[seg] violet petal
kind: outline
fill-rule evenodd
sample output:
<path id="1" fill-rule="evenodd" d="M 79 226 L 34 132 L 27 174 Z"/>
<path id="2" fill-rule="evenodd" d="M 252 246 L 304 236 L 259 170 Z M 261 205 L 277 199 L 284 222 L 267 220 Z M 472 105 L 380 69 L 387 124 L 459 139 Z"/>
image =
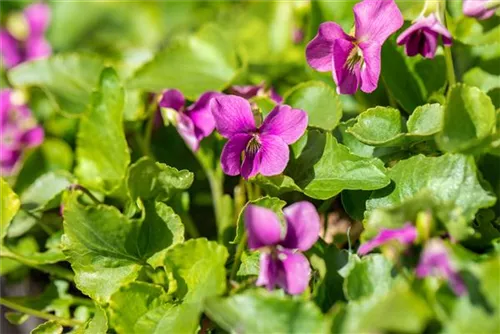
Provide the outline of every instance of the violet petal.
<path id="1" fill-rule="evenodd" d="M 244 214 L 245 225 L 248 235 L 248 245 L 250 249 L 256 249 L 268 246 L 276 245 L 281 240 L 281 227 L 280 222 L 276 214 L 272 210 L 252 204 L 249 204 L 246 208 Z"/>
<path id="2" fill-rule="evenodd" d="M 347 35 L 337 23 L 333 22 L 325 22 L 320 24 L 317 35 L 310 41 L 306 48 L 306 58 L 309 65 L 318 71 L 323 72 L 333 71 L 332 70 L 333 44 L 335 40 L 340 39 L 349 40 L 353 40 L 352 36 Z"/>
<path id="3" fill-rule="evenodd" d="M 402 14 L 394 0 L 363 0 L 355 5 L 353 9 L 355 18 L 355 35 L 358 42 L 376 42 L 381 45 L 385 42 L 388 37 L 401 28 L 404 22 Z"/>
<path id="4" fill-rule="evenodd" d="M 266 134 L 278 136 L 287 144 L 291 144 L 298 140 L 304 133 L 308 124 L 308 116 L 305 111 L 298 109 L 293 109 L 287 105 L 278 105 L 271 111 L 264 121 L 260 129 L 261 134 Z"/>
<path id="5" fill-rule="evenodd" d="M 239 133 L 248 133 L 256 130 L 255 122 L 251 108 L 251 107 L 248 101 L 240 97 L 232 95 L 226 95 L 222 96 L 218 96 L 210 100 L 210 104 L 211 110 L 215 120 L 216 127 L 221 135 L 227 138 Z"/>
<path id="6" fill-rule="evenodd" d="M 374 249 L 388 242 L 395 240 L 404 245 L 412 244 L 416 240 L 417 236 L 417 230 L 412 224 L 408 223 L 403 226 L 404 227 L 393 229 L 388 229 L 384 228 L 372 239 L 364 243 L 360 246 L 358 250 L 358 254 L 363 255 L 368 253 Z"/>
<path id="7" fill-rule="evenodd" d="M 241 158 L 242 154 L 246 147 L 248 143 L 252 138 L 252 136 L 247 134 L 236 134 L 230 138 L 223 148 L 221 155 L 221 164 L 223 172 L 228 175 L 234 176 L 240 174 L 241 168 Z"/>
<path id="8" fill-rule="evenodd" d="M 302 251 L 308 250 L 318 240 L 321 227 L 320 218 L 314 205 L 306 201 L 300 201 L 302 202 L 297 202 L 287 207 L 283 210 L 285 218 L 287 222 L 287 232 L 284 240 L 280 243 L 283 247 L 291 249 L 298 249 Z"/>

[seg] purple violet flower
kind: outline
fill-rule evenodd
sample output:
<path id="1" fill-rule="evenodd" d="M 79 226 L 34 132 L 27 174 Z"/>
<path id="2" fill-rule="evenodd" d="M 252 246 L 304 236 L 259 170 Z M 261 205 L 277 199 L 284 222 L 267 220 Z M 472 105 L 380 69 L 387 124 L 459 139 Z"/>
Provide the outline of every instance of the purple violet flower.
<path id="1" fill-rule="evenodd" d="M 183 94 L 178 90 L 175 89 L 165 90 L 159 103 L 159 107 L 173 109 L 177 111 L 177 130 L 188 146 L 194 151 L 198 151 L 201 140 L 209 136 L 215 130 L 215 122 L 211 112 L 209 103 L 212 98 L 223 95 L 221 93 L 213 92 L 207 92 L 201 95 L 199 99 L 187 108 L 185 108 L 185 99 Z"/>
<path id="2" fill-rule="evenodd" d="M 32 114 L 30 109 L 26 105 L 13 103 L 13 92 L 7 88 L 0 91 L 0 172 L 3 176 L 12 174 L 20 159 L 24 150 L 27 148 L 36 147 L 42 143 L 44 136 L 43 128 L 37 125 L 36 121 Z"/>
<path id="3" fill-rule="evenodd" d="M 456 295 L 460 296 L 467 293 L 467 288 L 451 260 L 447 249 L 440 239 L 434 239 L 427 243 L 421 255 L 419 264 L 416 269 L 416 273 L 417 277 L 422 278 L 429 276 L 437 276 L 446 279 L 449 283 L 451 288 Z"/>
<path id="4" fill-rule="evenodd" d="M 300 251 L 306 251 L 318 240 L 320 231 L 320 218 L 314 206 L 310 202 L 302 201 L 286 207 L 283 211 L 286 222 L 286 233 L 282 234 L 281 226 L 279 218 L 272 210 L 249 204 L 244 213 L 246 229 L 248 233 L 248 247 L 253 250 L 261 249 L 260 262 L 260 271 L 256 286 L 266 286 L 268 290 L 272 290 L 276 285 L 282 288 L 289 294 L 301 294 L 307 287 L 310 276 L 310 268 L 308 260 Z"/>
<path id="5" fill-rule="evenodd" d="M 412 25 L 401 34 L 397 39 L 398 45 L 405 45 L 405 51 L 408 56 L 413 56 L 420 54 L 426 58 L 434 58 L 440 37 L 441 37 L 444 45 L 449 46 L 452 44 L 452 34 L 447 30 L 442 21 L 438 2 L 427 1 L 422 12 L 417 19 L 414 20 Z"/>
<path id="6" fill-rule="evenodd" d="M 474 17 L 480 20 L 484 20 L 492 17 L 500 6 L 498 2 L 494 3 L 490 0 L 463 0 L 463 14 L 470 17 Z"/>
<path id="7" fill-rule="evenodd" d="M 231 95 L 232 94 L 246 99 L 250 99 L 257 96 L 267 96 L 277 104 L 281 104 L 283 101 L 283 99 L 272 87 L 266 90 L 264 83 L 256 85 L 235 85 L 230 88 Z"/>
<path id="8" fill-rule="evenodd" d="M 332 72 L 334 81 L 337 85 L 337 91 L 341 94 L 354 94 L 360 87 L 363 92 L 369 93 L 374 91 L 377 87 L 381 69 L 381 49 L 386 39 L 400 28 L 404 22 L 402 14 L 393 0 L 365 0 L 354 5 L 355 26 L 353 35 L 346 34 L 338 24 L 333 22 L 325 22 L 320 25 L 318 33 L 311 42 L 307 45 L 306 52 L 307 61 L 310 66 L 320 72 Z"/>
<path id="9" fill-rule="evenodd" d="M 364 243 L 360 246 L 358 250 L 358 254 L 364 255 L 370 252 L 374 249 L 384 244 L 391 242 L 396 241 L 403 245 L 408 245 L 414 243 L 417 238 L 417 229 L 411 223 L 406 223 L 403 227 L 394 229 L 381 229 L 379 233 L 372 239 Z"/>
<path id="10" fill-rule="evenodd" d="M 49 23 L 51 14 L 50 9 L 46 4 L 38 3 L 26 7 L 23 12 L 19 17 L 13 17 L 13 23 L 10 29 L 0 29 L 0 55 L 2 62 L 7 68 L 11 68 L 23 62 L 45 57 L 50 55 L 52 51 L 50 45 L 44 36 Z"/>
<path id="11" fill-rule="evenodd" d="M 232 95 L 214 97 L 210 104 L 216 127 L 220 134 L 228 140 L 223 149 L 221 156 L 222 170 L 228 175 L 236 176 L 240 174 L 247 179 L 260 173 L 265 176 L 277 175 L 283 172 L 289 160 L 289 150 L 288 145 L 298 140 L 303 134 L 307 127 L 308 117 L 304 110 L 294 109 L 287 105 L 279 105 L 274 108 L 261 125 L 257 127 L 250 103 L 243 98 Z M 241 158 L 244 151 L 244 158 L 241 164 Z"/>

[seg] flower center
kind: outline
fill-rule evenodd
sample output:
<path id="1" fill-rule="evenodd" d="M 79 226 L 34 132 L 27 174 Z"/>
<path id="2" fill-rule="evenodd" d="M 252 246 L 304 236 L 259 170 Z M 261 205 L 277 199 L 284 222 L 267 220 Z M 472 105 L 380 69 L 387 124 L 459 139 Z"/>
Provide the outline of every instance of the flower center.
<path id="1" fill-rule="evenodd" d="M 355 45 L 355 46 L 351 51 L 347 58 L 345 65 L 346 68 L 351 72 L 353 72 L 356 65 L 356 64 L 360 63 L 360 67 L 361 66 L 363 65 L 364 59 L 361 50 L 358 46 Z"/>
<path id="2" fill-rule="evenodd" d="M 260 138 L 258 133 L 256 133 L 252 134 L 253 138 L 249 141 L 245 150 L 247 154 L 254 155 L 255 155 L 260 148 L 261 147 L 261 143 Z"/>

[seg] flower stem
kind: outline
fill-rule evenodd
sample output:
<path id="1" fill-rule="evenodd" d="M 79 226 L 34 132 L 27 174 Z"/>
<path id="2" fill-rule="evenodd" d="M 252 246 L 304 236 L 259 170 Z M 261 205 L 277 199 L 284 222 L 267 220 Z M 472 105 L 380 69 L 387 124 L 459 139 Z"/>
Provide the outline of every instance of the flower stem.
<path id="1" fill-rule="evenodd" d="M 453 60 L 451 51 L 451 47 L 444 46 L 444 53 L 447 71 L 447 74 L 449 86 L 453 86 L 456 82 Z"/>
<path id="2" fill-rule="evenodd" d="M 75 319 L 70 319 L 64 318 L 51 314 L 47 313 L 34 309 L 20 305 L 12 301 L 0 297 L 0 304 L 5 306 L 16 311 L 23 313 L 43 319 L 56 321 L 58 323 L 66 327 L 74 327 L 82 324 L 82 322 Z"/>
<path id="3" fill-rule="evenodd" d="M 247 241 L 248 236 L 245 230 L 237 246 L 235 255 L 231 270 L 230 276 L 230 280 L 234 280 L 236 276 L 239 266 L 241 262 L 241 257 L 245 248 L 245 245 Z"/>
<path id="4" fill-rule="evenodd" d="M 102 204 L 102 202 L 98 199 L 86 188 L 78 184 L 71 186 L 71 189 L 74 190 L 79 190 L 81 191 L 91 199 L 96 205 Z"/>

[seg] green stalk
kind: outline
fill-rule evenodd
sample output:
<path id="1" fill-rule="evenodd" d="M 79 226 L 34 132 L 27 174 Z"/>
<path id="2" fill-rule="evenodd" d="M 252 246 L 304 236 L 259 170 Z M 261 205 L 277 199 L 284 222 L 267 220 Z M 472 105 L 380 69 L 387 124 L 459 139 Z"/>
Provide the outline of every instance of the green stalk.
<path id="1" fill-rule="evenodd" d="M 77 320 L 64 318 L 51 314 L 47 313 L 34 309 L 23 306 L 9 300 L 0 297 L 0 304 L 5 306 L 16 311 L 23 313 L 43 319 L 55 321 L 63 326 L 68 327 L 74 327 L 83 324 L 83 323 Z"/>
<path id="2" fill-rule="evenodd" d="M 447 74 L 449 86 L 453 86 L 456 82 L 453 60 L 451 51 L 451 47 L 444 46 L 444 53 L 446 66 L 447 70 Z"/>
<path id="3" fill-rule="evenodd" d="M 247 231 L 245 231 L 239 242 L 237 246 L 236 252 L 234 257 L 234 261 L 232 265 L 230 276 L 230 280 L 234 280 L 236 276 L 239 266 L 241 262 L 241 257 L 244 251 L 248 236 L 246 232 Z"/>

